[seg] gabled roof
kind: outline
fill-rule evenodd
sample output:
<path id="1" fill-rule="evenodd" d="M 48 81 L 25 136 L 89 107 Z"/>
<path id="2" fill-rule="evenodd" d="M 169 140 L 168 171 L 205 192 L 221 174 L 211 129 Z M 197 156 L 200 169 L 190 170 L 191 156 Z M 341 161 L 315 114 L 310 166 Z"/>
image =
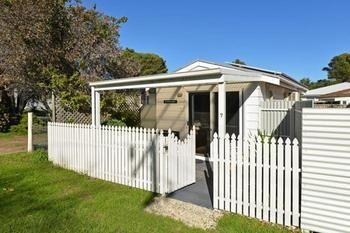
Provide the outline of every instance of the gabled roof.
<path id="1" fill-rule="evenodd" d="M 154 75 L 108 80 L 94 82 L 90 83 L 90 86 L 95 88 L 96 91 L 110 90 L 131 89 L 154 88 L 176 86 L 207 84 L 216 84 L 221 82 L 234 83 L 262 82 L 284 87 L 291 90 L 302 91 L 307 91 L 306 87 L 295 80 L 284 74 L 272 71 L 265 70 L 253 67 L 224 63 L 216 63 L 204 61 L 196 61 L 172 73 Z"/>
<path id="2" fill-rule="evenodd" d="M 192 85 L 211 84 L 216 84 L 224 82 L 231 83 L 260 82 L 264 82 L 276 85 L 280 85 L 280 80 L 276 78 L 257 74 L 251 74 L 238 70 L 228 69 L 224 67 L 213 67 L 215 68 L 210 68 L 198 70 L 191 70 L 187 71 L 153 75 L 119 79 L 99 81 L 90 83 L 90 86 L 95 88 L 96 91 L 110 90 L 133 89 L 168 87 Z"/>
<path id="3" fill-rule="evenodd" d="M 309 91 L 305 93 L 305 97 L 319 97 L 325 95 L 331 96 L 329 95 L 332 93 L 339 92 L 350 89 L 350 83 L 348 82 L 342 82 L 344 83 L 340 83 L 328 86 L 315 89 Z"/>
<path id="4" fill-rule="evenodd" d="M 207 64 L 210 66 L 206 68 L 215 68 L 212 66 L 216 66 L 223 67 L 235 70 L 239 70 L 245 72 L 246 72 L 257 75 L 265 75 L 271 77 L 280 79 L 280 81 L 285 83 L 299 90 L 306 91 L 307 91 L 307 87 L 302 84 L 298 81 L 286 74 L 282 72 L 275 71 L 244 65 L 232 63 L 221 63 L 202 60 L 197 60 L 181 68 L 176 70 L 175 72 L 179 72 L 188 71 L 195 69 L 198 70 L 198 68 L 195 68 L 197 62 L 197 67 L 202 65 L 203 69 L 205 69 L 205 65 Z"/>

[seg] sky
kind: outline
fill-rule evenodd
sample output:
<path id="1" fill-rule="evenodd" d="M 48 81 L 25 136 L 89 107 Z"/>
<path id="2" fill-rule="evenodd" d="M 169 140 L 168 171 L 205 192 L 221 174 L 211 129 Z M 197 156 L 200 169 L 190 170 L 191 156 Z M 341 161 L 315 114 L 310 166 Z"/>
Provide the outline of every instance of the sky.
<path id="1" fill-rule="evenodd" d="M 286 73 L 297 79 L 307 77 L 313 80 L 327 78 L 327 73 L 321 70 L 329 63 L 331 58 L 342 53 L 350 52 L 350 20 L 349 16 L 350 4 L 349 0 L 246 0 L 217 1 L 197 0 L 154 0 L 150 1 L 122 0 L 83 0 L 84 6 L 91 7 L 95 4 L 98 10 L 108 15 L 119 17 L 126 16 L 129 21 L 122 26 L 120 38 L 120 46 L 132 48 L 139 52 L 150 52 L 158 54 L 165 59 L 170 72 L 197 59 L 221 62 L 229 62 L 237 58 L 241 59 L 249 65 Z"/>

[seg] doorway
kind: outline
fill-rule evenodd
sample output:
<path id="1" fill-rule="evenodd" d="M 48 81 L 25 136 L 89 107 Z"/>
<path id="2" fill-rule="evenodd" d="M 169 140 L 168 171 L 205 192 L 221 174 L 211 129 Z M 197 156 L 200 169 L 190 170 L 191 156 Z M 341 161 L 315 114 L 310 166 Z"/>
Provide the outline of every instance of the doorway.
<path id="1" fill-rule="evenodd" d="M 211 110 L 210 101 L 210 92 L 199 92 L 197 93 L 189 93 L 189 125 L 192 129 L 193 124 L 196 128 L 196 154 L 206 157 L 210 157 L 210 145 L 211 137 L 214 132 L 218 132 L 218 94 L 219 93 L 215 92 L 214 97 L 214 104 L 213 108 L 214 114 L 213 113 L 214 118 L 213 120 L 214 124 L 211 129 L 210 122 L 210 108 Z M 233 92 L 226 92 L 226 131 L 230 136 L 234 133 L 237 137 L 240 133 L 239 104 L 240 102 L 239 91 L 235 91 Z"/>
<path id="2" fill-rule="evenodd" d="M 189 93 L 189 127 L 196 126 L 196 153 L 206 157 L 209 155 L 210 129 L 210 92 L 202 92 L 198 93 Z"/>
<path id="3" fill-rule="evenodd" d="M 210 101 L 210 92 L 199 92 L 197 93 L 189 93 L 189 127 L 195 125 L 197 130 L 196 131 L 196 181 L 195 183 L 173 193 L 172 193 L 170 197 L 183 201 L 188 202 L 208 208 L 213 208 L 213 175 L 212 162 L 210 159 L 210 147 L 211 137 L 214 132 L 217 132 L 218 126 L 218 97 L 217 93 L 214 93 L 212 104 Z M 234 132 L 237 136 L 240 132 L 239 122 L 240 96 L 239 92 L 226 92 L 226 130 L 230 135 Z M 215 119 L 210 119 L 210 109 L 212 109 L 212 116 Z M 201 155 L 204 159 L 200 158 Z"/>

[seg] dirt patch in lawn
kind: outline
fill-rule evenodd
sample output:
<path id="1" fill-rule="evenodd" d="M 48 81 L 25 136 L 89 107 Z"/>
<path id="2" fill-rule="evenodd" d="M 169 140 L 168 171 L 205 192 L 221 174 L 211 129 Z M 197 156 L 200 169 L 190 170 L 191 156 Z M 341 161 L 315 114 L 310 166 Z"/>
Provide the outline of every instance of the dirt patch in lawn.
<path id="1" fill-rule="evenodd" d="M 145 208 L 146 212 L 160 215 L 170 217 L 174 219 L 178 220 L 191 227 L 195 227 L 205 229 L 211 229 L 215 228 L 219 219 L 223 216 L 223 212 L 206 208 L 177 200 L 174 199 L 161 197 L 162 198 L 155 198 L 153 202 Z"/>
<path id="2" fill-rule="evenodd" d="M 5 154 L 12 153 L 23 152 L 27 150 L 27 136 L 25 135 L 13 135 L 9 134 L 8 136 L 3 134 L 0 138 L 0 154 Z M 47 135 L 45 134 L 39 134 L 37 135 L 33 135 L 33 141 L 35 148 L 36 146 L 43 147 L 47 142 Z"/>

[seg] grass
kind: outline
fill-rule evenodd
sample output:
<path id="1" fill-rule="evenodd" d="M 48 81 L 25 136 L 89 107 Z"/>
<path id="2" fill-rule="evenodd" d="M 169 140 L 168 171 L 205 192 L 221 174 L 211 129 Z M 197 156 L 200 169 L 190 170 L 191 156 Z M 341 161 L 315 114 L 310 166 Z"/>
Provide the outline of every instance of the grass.
<path id="1" fill-rule="evenodd" d="M 70 171 L 55 167 L 51 163 L 46 161 L 46 154 L 42 152 L 36 152 L 32 154 L 22 153 L 0 155 L 0 232 L 205 232 L 199 229 L 189 228 L 180 222 L 164 217 L 154 215 L 144 212 L 144 208 L 154 196 L 152 193 L 124 186 L 90 178 Z M 237 215 L 227 214 L 220 221 L 217 228 L 209 232 L 263 232 L 280 233 L 289 231 L 281 227 L 261 222 Z"/>
<path id="2" fill-rule="evenodd" d="M 24 135 L 13 132 L 10 132 L 6 133 L 0 133 L 0 154 L 22 152 L 27 150 L 27 135 Z M 46 145 L 47 143 L 47 135 L 43 133 L 44 134 L 35 134 L 33 135 L 33 139 L 34 147 L 36 148 L 40 148 Z"/>
<path id="3" fill-rule="evenodd" d="M 0 139 L 4 139 L 11 138 L 15 136 L 20 136 L 16 133 L 10 132 L 5 132 L 7 133 L 0 132 Z"/>

